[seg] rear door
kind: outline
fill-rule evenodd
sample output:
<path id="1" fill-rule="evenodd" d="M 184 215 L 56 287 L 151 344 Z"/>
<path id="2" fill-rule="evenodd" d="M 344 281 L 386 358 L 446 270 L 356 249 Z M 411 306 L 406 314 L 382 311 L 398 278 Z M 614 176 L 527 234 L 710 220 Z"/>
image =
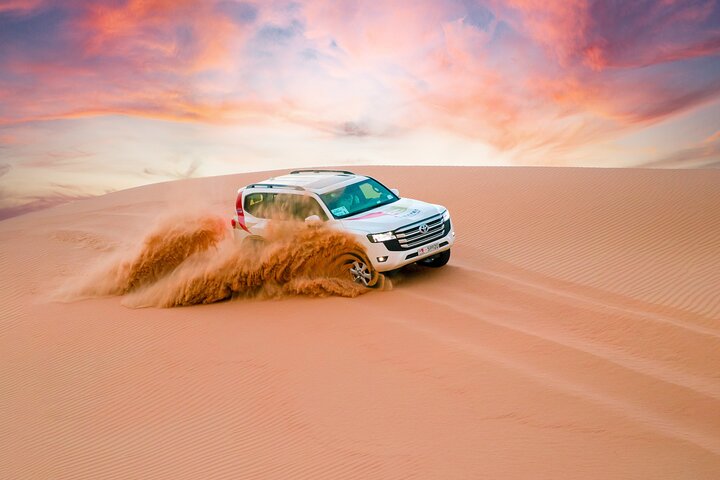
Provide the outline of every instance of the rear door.
<path id="1" fill-rule="evenodd" d="M 255 191 L 246 194 L 244 200 L 245 221 L 249 231 L 254 235 L 264 236 L 271 222 L 303 222 L 309 216 L 316 215 L 323 221 L 327 221 L 328 217 L 325 211 L 314 197 L 305 193 L 266 191 Z"/>
<path id="2" fill-rule="evenodd" d="M 276 193 L 264 191 L 252 191 L 244 193 L 243 205 L 245 216 L 245 224 L 249 232 L 253 235 L 264 236 L 266 231 L 272 210 Z"/>

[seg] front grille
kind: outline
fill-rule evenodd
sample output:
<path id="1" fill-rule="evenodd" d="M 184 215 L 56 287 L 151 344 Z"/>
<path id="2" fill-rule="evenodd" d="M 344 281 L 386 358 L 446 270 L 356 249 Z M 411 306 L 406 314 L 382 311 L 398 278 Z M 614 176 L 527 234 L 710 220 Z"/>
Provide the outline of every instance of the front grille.
<path id="1" fill-rule="evenodd" d="M 402 227 L 394 231 L 396 239 L 384 242 L 385 246 L 391 251 L 399 251 L 413 249 L 432 242 L 445 236 L 450 230 L 450 220 L 443 222 L 442 215 L 437 215 L 405 227 Z M 428 227 L 426 232 L 420 231 L 423 224 Z"/>

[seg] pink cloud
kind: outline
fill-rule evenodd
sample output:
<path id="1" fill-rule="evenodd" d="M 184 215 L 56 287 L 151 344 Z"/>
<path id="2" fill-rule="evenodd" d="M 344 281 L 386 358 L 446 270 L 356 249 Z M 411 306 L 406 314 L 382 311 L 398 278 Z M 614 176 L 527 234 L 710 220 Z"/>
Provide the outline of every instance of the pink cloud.
<path id="1" fill-rule="evenodd" d="M 538 0 L 498 0 L 494 2 L 499 12 L 506 12 L 508 20 L 518 29 L 525 28 L 533 39 L 554 53 L 563 65 L 582 64 L 594 70 L 601 70 L 611 67 L 624 67 L 643 66 L 720 53 L 720 31 L 713 24 L 712 16 L 717 14 L 717 4 L 715 0 L 704 0 L 676 2 L 641 0 L 633 2 L 606 2 L 586 0 L 569 0 L 561 2 L 549 2 Z"/>
<path id="2" fill-rule="evenodd" d="M 41 6 L 45 4 L 47 0 L 6 0 L 0 4 L 0 13 L 7 13 L 22 14 L 30 12 L 37 9 Z"/>
<path id="3" fill-rule="evenodd" d="M 711 2 L 686 2 L 672 6 L 672 12 L 663 11 L 663 5 L 655 6 L 649 14 L 660 26 L 651 25 L 637 12 L 620 22 L 628 28 L 622 29 L 600 15 L 608 3 L 579 0 L 556 2 L 530 0 L 506 0 L 492 3 L 498 23 L 511 22 L 516 32 L 524 32 L 529 36 L 500 36 L 493 29 L 479 30 L 460 20 L 444 23 L 444 44 L 432 54 L 439 60 L 422 76 L 431 86 L 424 91 L 416 90 L 417 97 L 429 111 L 427 119 L 446 128 L 490 143 L 501 150 L 547 148 L 568 150 L 591 142 L 609 139 L 621 133 L 657 122 L 713 101 L 720 95 L 720 81 L 686 72 L 681 68 L 652 71 L 637 70 L 634 66 L 667 62 L 714 54 L 716 46 L 712 28 L 685 35 L 684 30 L 709 19 Z M 669 32 L 667 41 L 654 43 L 661 29 Z M 538 58 L 537 44 L 547 53 L 544 61 L 536 62 L 532 58 Z M 509 53 L 504 58 L 493 54 L 497 48 Z M 629 40 L 636 41 L 624 49 L 620 47 Z M 674 36 L 673 25 L 683 34 Z M 523 59 L 521 64 L 511 57 Z"/>
<path id="4" fill-rule="evenodd" d="M 411 60 L 427 49 L 433 47 L 441 38 L 440 26 L 445 18 L 461 15 L 461 10 L 450 4 L 425 0 L 418 1 L 402 0 L 391 2 L 369 2 L 357 0 L 340 0 L 335 2 L 309 1 L 303 3 L 302 12 L 303 18 L 307 21 L 308 37 L 325 37 L 334 39 L 340 48 L 349 55 L 358 67 L 373 65 L 385 61 Z"/>
<path id="5" fill-rule="evenodd" d="M 494 2 L 496 12 L 503 12 L 505 20 L 510 22 L 519 30 L 527 31 L 529 35 L 555 55 L 561 64 L 567 64 L 585 48 L 589 20 L 589 3 L 585 0 L 568 0 L 557 2 L 538 0 L 507 0 Z M 520 18 L 515 18 L 514 12 L 520 13 Z"/>

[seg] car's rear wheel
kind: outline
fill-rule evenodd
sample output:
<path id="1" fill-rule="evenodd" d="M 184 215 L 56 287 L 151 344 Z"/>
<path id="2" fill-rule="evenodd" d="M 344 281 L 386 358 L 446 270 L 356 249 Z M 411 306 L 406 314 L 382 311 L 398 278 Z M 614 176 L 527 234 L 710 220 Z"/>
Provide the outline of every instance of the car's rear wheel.
<path id="1" fill-rule="evenodd" d="M 416 262 L 420 265 L 433 268 L 438 268 L 443 266 L 447 264 L 451 255 L 449 249 L 429 257 Z"/>
<path id="2" fill-rule="evenodd" d="M 266 242 L 264 238 L 256 235 L 252 235 L 244 238 L 242 242 L 242 249 L 260 249 L 264 246 Z"/>

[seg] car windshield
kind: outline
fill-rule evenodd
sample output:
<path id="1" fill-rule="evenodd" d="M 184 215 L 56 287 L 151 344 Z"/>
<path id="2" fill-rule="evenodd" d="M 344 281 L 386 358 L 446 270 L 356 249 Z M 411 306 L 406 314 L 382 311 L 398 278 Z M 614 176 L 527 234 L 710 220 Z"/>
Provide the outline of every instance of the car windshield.
<path id="1" fill-rule="evenodd" d="M 389 190 L 381 184 L 373 179 L 369 178 L 364 180 L 333 191 L 328 192 L 319 196 L 327 206 L 334 218 L 339 219 L 355 215 L 371 209 L 397 201 L 399 198 Z"/>

